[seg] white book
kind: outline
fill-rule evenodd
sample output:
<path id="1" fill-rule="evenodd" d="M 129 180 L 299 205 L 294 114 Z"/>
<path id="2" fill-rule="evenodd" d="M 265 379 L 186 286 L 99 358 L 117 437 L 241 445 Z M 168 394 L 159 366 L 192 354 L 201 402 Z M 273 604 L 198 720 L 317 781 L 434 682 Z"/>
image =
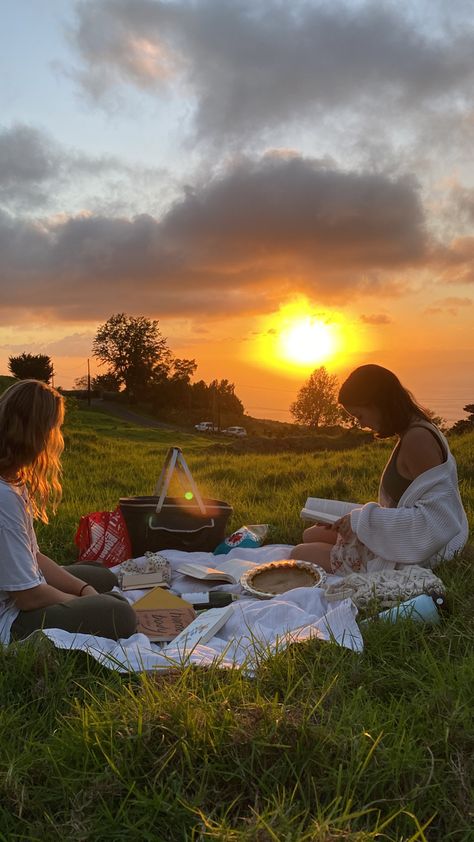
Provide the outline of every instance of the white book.
<path id="1" fill-rule="evenodd" d="M 354 509 L 359 508 L 361 504 L 350 502 L 331 500 L 320 498 L 308 497 L 304 507 L 300 513 L 301 518 L 315 522 L 320 522 L 330 524 L 334 523 Z"/>
<path id="2" fill-rule="evenodd" d="M 196 645 L 207 643 L 227 621 L 233 612 L 234 607 L 232 604 L 223 608 L 215 608 L 204 611 L 174 638 L 171 643 L 164 647 L 160 653 L 166 655 L 177 648 L 182 651 L 194 649 Z"/>
<path id="3" fill-rule="evenodd" d="M 141 589 L 150 589 L 160 585 L 163 588 L 170 588 L 169 582 L 164 579 L 164 573 L 166 576 L 166 571 L 159 570 L 147 573 L 128 573 L 126 572 L 122 574 L 121 587 L 122 590 Z"/>
<path id="4" fill-rule="evenodd" d="M 176 568 L 177 572 L 204 581 L 223 582 L 233 584 L 239 583 L 241 577 L 244 572 L 257 566 L 255 562 L 245 561 L 247 560 L 232 559 L 234 560 L 224 562 L 217 568 L 195 563 L 182 562 Z"/>

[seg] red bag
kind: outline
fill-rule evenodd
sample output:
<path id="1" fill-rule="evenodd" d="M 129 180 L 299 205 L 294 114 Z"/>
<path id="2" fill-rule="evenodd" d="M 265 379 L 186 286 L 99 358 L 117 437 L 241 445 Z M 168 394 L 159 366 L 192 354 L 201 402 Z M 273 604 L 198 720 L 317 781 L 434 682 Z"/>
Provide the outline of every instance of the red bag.
<path id="1" fill-rule="evenodd" d="M 113 511 L 95 512 L 81 517 L 74 541 L 79 550 L 78 561 L 100 561 L 104 566 L 112 567 L 130 558 L 132 554 L 130 540 L 127 528 L 119 507 Z"/>

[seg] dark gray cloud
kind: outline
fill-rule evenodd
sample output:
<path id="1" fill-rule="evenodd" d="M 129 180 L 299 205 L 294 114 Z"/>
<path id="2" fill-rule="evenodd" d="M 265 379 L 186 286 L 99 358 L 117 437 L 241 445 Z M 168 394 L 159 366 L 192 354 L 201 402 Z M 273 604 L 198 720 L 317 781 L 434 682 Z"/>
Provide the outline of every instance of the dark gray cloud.
<path id="1" fill-rule="evenodd" d="M 35 128 L 24 125 L 17 125 L 0 130 L 0 203 L 7 204 L 11 202 L 38 205 L 44 204 L 47 199 L 46 184 L 51 180 L 57 178 L 58 169 L 61 165 L 61 157 L 56 144 L 44 134 Z"/>
<path id="2" fill-rule="evenodd" d="M 423 212 L 415 183 L 405 179 L 396 180 L 369 173 L 343 172 L 304 158 L 268 156 L 258 161 L 246 160 L 201 188 L 189 188 L 160 220 L 144 214 L 131 219 L 87 214 L 38 222 L 17 219 L 5 213 L 0 216 L 1 283 L 10 307 L 29 308 L 71 319 L 103 317 L 120 310 L 162 314 L 229 313 L 258 312 L 278 305 L 284 297 L 301 291 L 326 304 L 369 293 L 397 294 L 400 282 L 393 279 L 405 270 L 422 265 L 428 256 Z"/>
<path id="3" fill-rule="evenodd" d="M 159 181 L 163 194 L 169 190 L 169 180 L 163 169 L 155 169 L 128 165 L 113 156 L 89 156 L 74 149 L 64 148 L 53 139 L 49 133 L 27 124 L 16 124 L 9 126 L 0 127 L 0 207 L 16 212 L 33 211 L 52 207 L 57 211 L 76 203 L 82 206 L 81 198 L 88 194 L 87 207 L 98 208 L 106 202 L 117 209 L 135 204 L 129 198 L 132 186 L 135 194 L 145 200 L 146 187 Z M 91 200 L 95 185 L 97 190 L 97 196 Z"/>
<path id="4" fill-rule="evenodd" d="M 196 102 L 195 125 L 198 135 L 216 140 L 251 136 L 260 131 L 342 109 L 368 114 L 376 102 L 386 116 L 390 109 L 399 108 L 417 115 L 423 107 L 447 107 L 455 94 L 458 102 L 472 103 L 474 72 L 474 26 L 464 7 L 454 4 L 444 13 L 418 1 L 409 6 L 386 3 L 302 2 L 282 3 L 277 0 L 210 0 L 166 2 L 147 0 L 92 0 L 76 4 L 76 25 L 70 36 L 81 60 L 75 74 L 88 93 L 97 98 L 125 83 L 152 92 L 184 86 Z"/>

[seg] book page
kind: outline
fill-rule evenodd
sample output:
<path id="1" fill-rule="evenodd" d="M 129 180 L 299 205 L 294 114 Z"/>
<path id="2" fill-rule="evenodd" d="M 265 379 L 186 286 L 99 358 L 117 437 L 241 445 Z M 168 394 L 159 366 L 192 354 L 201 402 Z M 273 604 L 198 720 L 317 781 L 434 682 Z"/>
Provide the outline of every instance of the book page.
<path id="1" fill-rule="evenodd" d="M 220 568 L 223 572 L 228 573 L 232 578 L 235 583 L 239 583 L 241 576 L 247 571 L 260 565 L 255 562 L 239 559 L 231 559 L 233 560 L 219 562 Z"/>
<path id="2" fill-rule="evenodd" d="M 188 626 L 178 635 L 172 641 L 169 645 L 162 650 L 162 654 L 166 654 L 177 647 L 182 652 L 185 650 L 192 650 L 196 645 L 207 643 L 227 621 L 233 612 L 234 606 L 230 605 L 223 608 L 216 608 L 204 611 Z"/>
<path id="3" fill-rule="evenodd" d="M 215 581 L 233 582 L 233 578 L 230 573 L 224 572 L 220 567 L 219 569 L 197 564 L 180 563 L 176 568 L 177 572 L 197 579 Z"/>
<path id="4" fill-rule="evenodd" d="M 320 520 L 322 522 L 333 523 L 354 509 L 360 507 L 360 504 L 343 501 L 330 500 L 322 498 L 318 498 L 308 497 L 304 507 L 301 512 L 301 517 L 316 521 Z"/>

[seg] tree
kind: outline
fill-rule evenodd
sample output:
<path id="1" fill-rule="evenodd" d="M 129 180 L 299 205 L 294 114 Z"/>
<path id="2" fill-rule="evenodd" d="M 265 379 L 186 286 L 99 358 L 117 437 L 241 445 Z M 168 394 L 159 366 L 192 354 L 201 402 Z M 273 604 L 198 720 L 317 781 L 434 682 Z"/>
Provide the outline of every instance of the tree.
<path id="1" fill-rule="evenodd" d="M 120 389 L 120 384 L 116 377 L 113 373 L 105 373 L 91 378 L 91 391 L 96 392 L 111 392 L 118 393 Z M 84 375 L 75 379 L 74 384 L 76 389 L 87 391 L 88 387 L 88 375 Z"/>
<path id="2" fill-rule="evenodd" d="M 17 357 L 10 356 L 8 366 L 11 373 L 16 379 L 35 379 L 49 383 L 54 373 L 53 364 L 50 357 L 42 354 L 34 355 L 28 353 L 24 353 Z"/>
<path id="3" fill-rule="evenodd" d="M 461 419 L 455 422 L 453 426 L 450 430 L 451 433 L 463 433 L 470 432 L 474 431 L 474 404 L 468 404 L 463 407 L 464 412 L 468 413 L 468 419 Z"/>
<path id="4" fill-rule="evenodd" d="M 161 334 L 156 320 L 151 320 L 143 316 L 135 317 L 120 313 L 109 318 L 107 322 L 98 328 L 93 345 L 93 354 L 101 363 L 109 366 L 108 374 L 113 374 L 119 383 L 124 385 L 128 398 L 132 401 L 140 397 L 153 382 L 167 377 L 172 361 L 172 357 L 165 338 Z"/>
<path id="5" fill-rule="evenodd" d="M 321 366 L 313 371 L 307 382 L 299 391 L 295 402 L 290 405 L 290 412 L 298 422 L 314 429 L 335 424 L 341 420 L 342 415 L 337 402 L 337 377 L 328 373 L 325 367 Z"/>
<path id="6" fill-rule="evenodd" d="M 108 373 L 101 374 L 92 378 L 91 383 L 91 389 L 100 393 L 104 392 L 117 393 L 120 391 L 120 383 L 117 376 L 110 372 Z"/>
<path id="7" fill-rule="evenodd" d="M 219 380 L 215 379 L 208 386 L 211 399 L 211 409 L 213 422 L 220 428 L 231 423 L 236 420 L 240 420 L 244 413 L 244 407 L 242 403 L 235 393 L 235 385 L 226 379 Z"/>
<path id="8" fill-rule="evenodd" d="M 164 408 L 173 408 L 188 409 L 191 401 L 191 391 L 190 380 L 197 367 L 195 360 L 174 358 L 171 362 L 168 371 L 160 371 L 160 376 L 156 378 L 149 391 L 149 395 L 154 411 L 158 411 Z"/>

